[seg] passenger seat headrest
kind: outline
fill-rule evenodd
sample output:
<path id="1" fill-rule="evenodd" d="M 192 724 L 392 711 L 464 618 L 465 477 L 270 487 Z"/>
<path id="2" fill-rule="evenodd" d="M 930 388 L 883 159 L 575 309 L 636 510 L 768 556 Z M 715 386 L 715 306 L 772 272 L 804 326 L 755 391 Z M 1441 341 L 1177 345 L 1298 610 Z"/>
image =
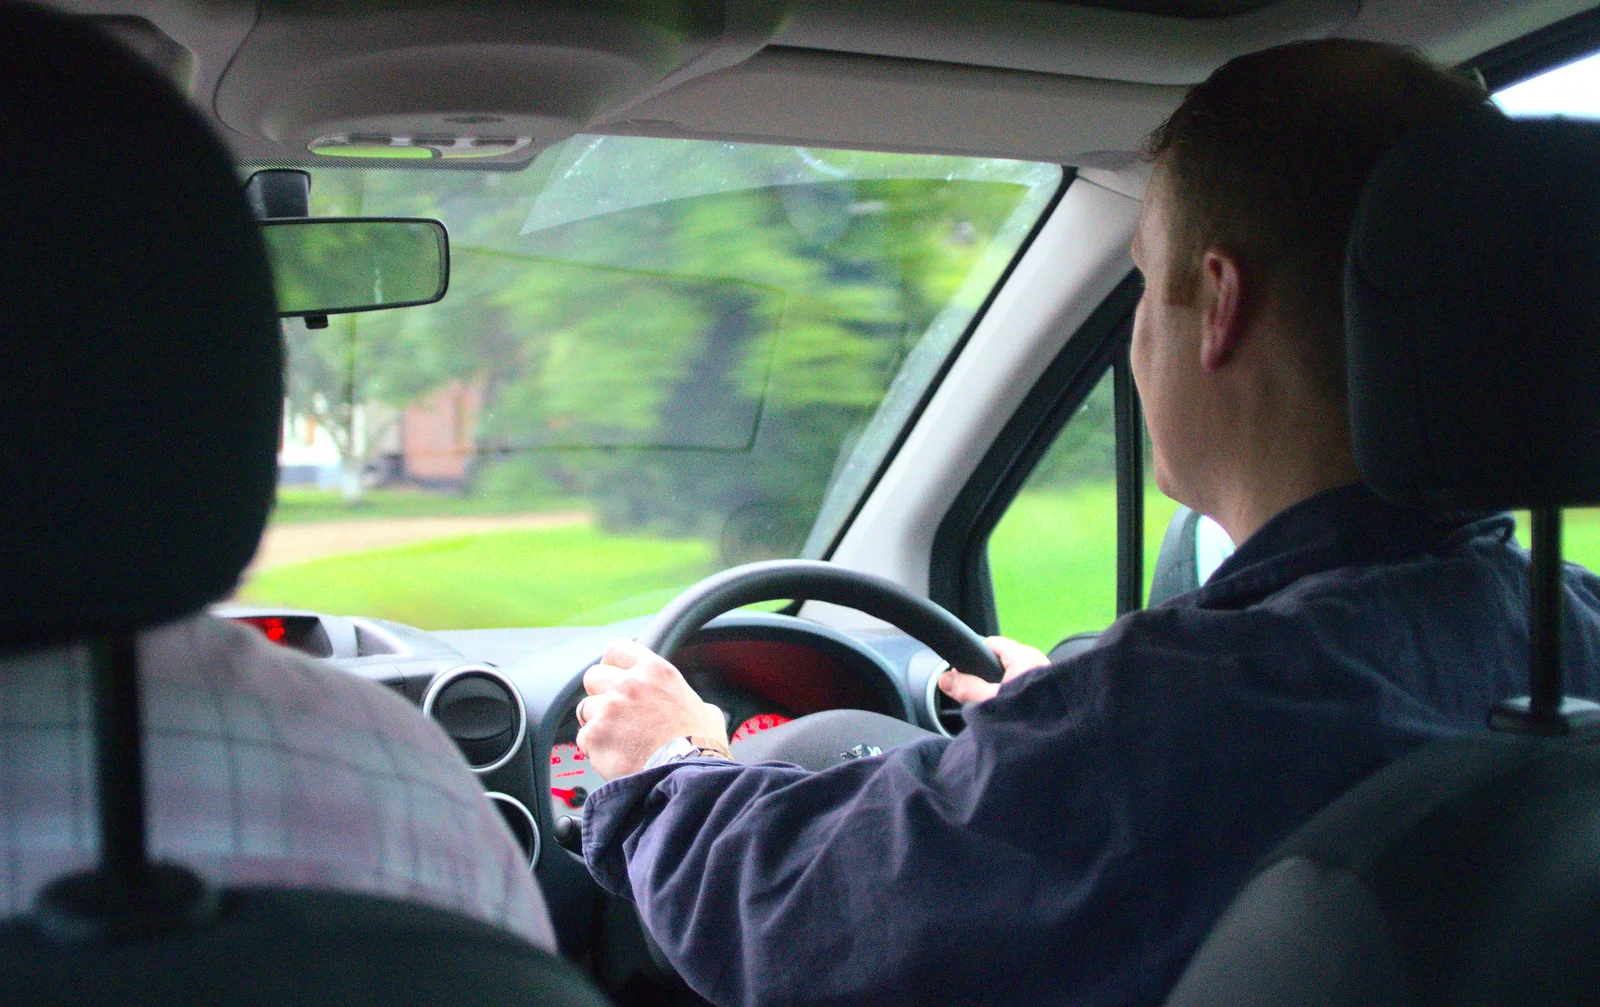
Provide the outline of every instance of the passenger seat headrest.
<path id="1" fill-rule="evenodd" d="M 81 21 L 24 4 L 0 4 L 0 61 L 7 81 L 0 91 L 0 361 L 0 649 L 125 633 L 184 615 L 230 592 L 255 550 L 273 498 L 282 398 L 282 352 L 266 258 L 226 151 L 180 95 L 135 57 Z"/>
<path id="2" fill-rule="evenodd" d="M 1362 476 L 1376 491 L 1397 503 L 1435 511 L 1600 504 L 1600 125 L 1562 120 L 1512 121 L 1487 110 L 1479 117 L 1432 126 L 1407 138 L 1381 161 L 1364 189 L 1348 250 L 1345 291 L 1350 405 L 1357 460 Z"/>

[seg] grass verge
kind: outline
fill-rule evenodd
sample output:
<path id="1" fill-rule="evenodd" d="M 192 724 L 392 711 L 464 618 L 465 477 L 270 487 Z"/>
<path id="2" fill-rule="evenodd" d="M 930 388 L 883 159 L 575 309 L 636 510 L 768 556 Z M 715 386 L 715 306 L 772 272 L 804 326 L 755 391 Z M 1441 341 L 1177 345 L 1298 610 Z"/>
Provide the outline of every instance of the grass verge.
<path id="1" fill-rule="evenodd" d="M 607 535 L 585 526 L 499 531 L 350 554 L 269 569 L 253 576 L 236 598 L 242 603 L 297 607 L 338 614 L 357 614 L 391 619 L 427 629 L 486 628 L 602 623 L 653 612 L 679 589 L 713 571 L 713 550 L 700 540 Z"/>
<path id="2" fill-rule="evenodd" d="M 430 629 L 602 624 L 655 611 L 679 590 L 716 569 L 716 550 L 704 540 L 610 535 L 588 527 L 498 531 L 334 557 L 270 569 L 256 575 L 239 594 L 239 601 L 387 618 Z M 1114 485 L 1084 484 L 1065 491 L 1033 491 L 1020 495 L 991 538 L 989 558 L 1002 632 L 1045 649 L 1072 633 L 1106 628 L 1115 616 L 1116 527 Z M 1600 565 L 1600 510 L 1566 512 L 1566 558 L 1594 569 Z M 1145 576 L 1147 591 L 1162 537 L 1175 505 L 1150 487 L 1146 492 Z M 373 502 L 387 516 L 493 511 L 396 510 L 416 504 L 381 496 Z M 1527 542 L 1527 515 L 1519 515 L 1519 541 Z M 334 500 L 310 500 L 317 507 L 343 507 Z M 438 497 L 415 495 L 424 503 L 437 504 Z"/>
<path id="3" fill-rule="evenodd" d="M 1001 631 L 1006 635 L 1046 650 L 1073 633 L 1102 630 L 1115 619 L 1116 565 L 1116 500 L 1114 483 L 1084 483 L 1066 490 L 1027 491 L 1019 495 L 990 537 L 989 562 Z M 1147 594 L 1163 535 L 1177 505 L 1148 485 L 1145 494 L 1144 576 Z"/>
<path id="4" fill-rule="evenodd" d="M 346 502 L 338 492 L 304 487 L 279 487 L 272 519 L 273 524 L 289 524 L 328 521 L 350 521 L 384 518 L 482 516 L 580 510 L 587 509 L 584 501 L 568 499 L 559 501 L 513 500 L 458 495 L 437 491 L 389 488 L 369 490 L 358 500 Z"/>

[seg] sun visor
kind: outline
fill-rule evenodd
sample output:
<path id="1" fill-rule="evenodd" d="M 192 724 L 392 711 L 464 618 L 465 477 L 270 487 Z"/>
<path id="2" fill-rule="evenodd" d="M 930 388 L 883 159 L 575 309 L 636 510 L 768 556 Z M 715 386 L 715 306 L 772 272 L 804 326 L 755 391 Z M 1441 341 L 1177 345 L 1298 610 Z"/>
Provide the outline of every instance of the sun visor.
<path id="1" fill-rule="evenodd" d="M 580 134 L 546 150 L 532 170 L 547 175 L 520 232 L 526 234 L 588 218 L 676 200 L 749 189 L 895 179 L 931 179 L 1009 183 L 1033 188 L 1059 176 L 1058 166 L 1038 162 L 932 155 L 910 158 L 855 151 L 727 142 L 714 149 L 702 141 Z"/>
<path id="2" fill-rule="evenodd" d="M 270 0 L 220 81 L 214 98 L 217 115 L 229 128 L 277 147 L 276 157 L 299 163 L 404 163 L 409 166 L 518 165 L 599 118 L 616 113 L 688 78 L 735 64 L 757 51 L 776 28 L 777 14 L 764 3 L 739 0 L 665 0 L 647 5 L 612 2 L 528 4 L 493 2 L 450 6 L 378 6 L 319 0 Z"/>

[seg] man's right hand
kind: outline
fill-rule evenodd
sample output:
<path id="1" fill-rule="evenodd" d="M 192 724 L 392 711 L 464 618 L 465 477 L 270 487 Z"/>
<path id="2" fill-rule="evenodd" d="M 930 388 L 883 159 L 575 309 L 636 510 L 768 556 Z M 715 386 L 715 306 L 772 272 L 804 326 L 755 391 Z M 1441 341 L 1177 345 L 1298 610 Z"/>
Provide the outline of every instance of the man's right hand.
<path id="1" fill-rule="evenodd" d="M 1029 670 L 1047 665 L 1051 662 L 1041 650 L 1000 636 L 991 636 L 985 641 L 995 653 L 1004 670 L 1002 682 L 1007 682 Z M 990 699 L 999 691 L 999 684 L 986 681 L 975 676 L 951 669 L 942 674 L 938 688 L 962 704 Z"/>

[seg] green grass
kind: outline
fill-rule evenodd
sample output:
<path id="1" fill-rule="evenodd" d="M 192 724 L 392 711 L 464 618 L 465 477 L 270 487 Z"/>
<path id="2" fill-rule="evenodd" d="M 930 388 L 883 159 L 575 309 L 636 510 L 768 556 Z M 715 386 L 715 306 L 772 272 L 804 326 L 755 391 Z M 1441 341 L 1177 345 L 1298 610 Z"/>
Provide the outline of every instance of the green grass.
<path id="1" fill-rule="evenodd" d="M 654 612 L 679 590 L 715 569 L 715 549 L 703 540 L 610 535 L 585 525 L 544 529 L 499 531 L 334 557 L 268 570 L 255 576 L 239 595 L 239 601 L 383 617 L 430 629 L 600 624 Z M 989 557 L 1002 633 L 1046 649 L 1071 633 L 1106 628 L 1115 615 L 1115 490 L 1108 483 L 1021 494 L 991 538 Z M 499 513 L 485 502 L 417 493 L 375 493 L 354 513 L 333 494 L 289 490 L 280 506 L 294 514 L 288 520 L 392 516 Z M 1565 515 L 1566 558 L 1600 569 L 1600 510 L 1573 510 Z M 1162 536 L 1175 505 L 1149 486 L 1146 492 L 1145 576 L 1148 590 Z M 1519 515 L 1519 541 L 1528 542 L 1526 515 Z"/>
<path id="2" fill-rule="evenodd" d="M 1115 489 L 1111 484 L 1085 484 L 1066 491 L 1034 491 L 1021 494 L 991 537 L 989 559 L 1002 633 L 1046 650 L 1072 633 L 1104 629 L 1115 616 Z M 1565 511 L 1563 545 L 1565 559 L 1600 571 L 1600 508 Z M 1146 486 L 1145 569 L 1147 593 L 1164 531 L 1176 506 L 1151 486 Z M 1517 538 L 1525 547 L 1530 540 L 1527 514 L 1519 513 Z"/>
<path id="3" fill-rule="evenodd" d="M 1563 515 L 1563 556 L 1568 561 L 1580 564 L 1593 571 L 1600 571 L 1600 509 L 1567 509 Z M 1531 530 L 1528 513 L 1519 512 L 1514 515 L 1517 520 L 1517 541 L 1525 548 L 1531 543 Z"/>
<path id="4" fill-rule="evenodd" d="M 586 509 L 585 502 L 576 500 L 548 501 L 515 499 L 511 500 L 462 496 L 445 492 L 414 489 L 370 489 L 358 501 L 346 502 L 337 491 L 300 487 L 283 487 L 278 490 L 272 521 L 276 524 L 372 519 L 447 516 L 481 516 L 526 513 L 544 511 L 569 511 Z"/>
<path id="5" fill-rule="evenodd" d="M 490 532 L 338 556 L 266 570 L 254 576 L 237 597 L 240 602 L 387 618 L 429 629 L 599 624 L 652 613 L 681 589 L 715 569 L 713 546 L 701 540 L 609 535 L 591 527 L 568 527 Z M 1045 648 L 1074 631 L 1105 628 L 1113 619 L 1115 580 L 1115 494 L 1110 483 L 1081 486 L 1069 491 L 1022 494 L 992 538 L 990 556 L 1003 632 Z M 277 521 L 498 513 L 487 502 L 414 492 L 374 492 L 354 508 L 325 491 L 288 490 L 281 494 Z M 1146 576 L 1148 580 L 1173 505 L 1151 489 L 1147 496 Z"/>
<path id="6" fill-rule="evenodd" d="M 1019 495 L 990 538 L 989 561 L 1001 631 L 1006 635 L 1046 650 L 1073 633 L 1103 629 L 1115 619 L 1116 549 L 1116 512 L 1114 483 L 1085 483 L 1067 490 L 1028 491 Z M 1148 485 L 1145 494 L 1144 572 L 1147 592 L 1163 535 L 1177 505 Z"/>
<path id="7" fill-rule="evenodd" d="M 270 569 L 255 575 L 237 596 L 242 603 L 306 608 L 336 614 L 356 614 L 391 619 L 427 629 L 481 628 L 599 624 L 653 612 L 684 587 L 713 571 L 712 547 L 700 540 L 608 535 L 588 527 L 570 527 L 492 532 L 339 556 Z"/>

